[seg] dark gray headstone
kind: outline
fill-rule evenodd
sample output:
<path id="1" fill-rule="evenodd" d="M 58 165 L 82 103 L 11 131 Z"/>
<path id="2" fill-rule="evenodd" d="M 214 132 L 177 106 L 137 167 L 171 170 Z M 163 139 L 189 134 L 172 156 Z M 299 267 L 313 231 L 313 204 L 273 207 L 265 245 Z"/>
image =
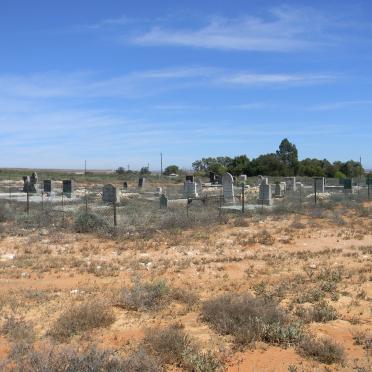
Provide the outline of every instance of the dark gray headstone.
<path id="1" fill-rule="evenodd" d="M 142 178 L 139 178 L 138 184 L 138 188 L 143 188 L 145 184 L 145 178 L 141 177 Z"/>
<path id="2" fill-rule="evenodd" d="M 344 179 L 343 182 L 344 190 L 352 190 L 352 179 Z"/>
<path id="3" fill-rule="evenodd" d="M 209 172 L 209 177 L 210 183 L 214 184 L 215 182 L 216 184 L 216 174 L 213 172 Z"/>
<path id="4" fill-rule="evenodd" d="M 128 185 L 127 182 L 125 182 L 123 183 L 123 187 L 126 191 L 128 189 Z"/>
<path id="5" fill-rule="evenodd" d="M 192 175 L 186 175 L 186 181 L 193 182 L 194 182 L 194 176 Z"/>
<path id="6" fill-rule="evenodd" d="M 54 181 L 50 180 L 44 180 L 43 183 L 43 191 L 47 193 L 52 193 L 54 190 Z"/>
<path id="7" fill-rule="evenodd" d="M 163 194 L 162 194 L 159 199 L 160 201 L 160 208 L 162 209 L 166 209 L 168 205 L 168 198 Z"/>
<path id="8" fill-rule="evenodd" d="M 68 194 L 70 195 L 74 193 L 74 180 L 63 180 L 62 183 L 62 191 L 64 194 Z"/>
<path id="9" fill-rule="evenodd" d="M 117 188 L 110 184 L 106 184 L 103 189 L 102 200 L 107 203 L 116 204 L 120 202 L 120 196 L 119 191 Z"/>

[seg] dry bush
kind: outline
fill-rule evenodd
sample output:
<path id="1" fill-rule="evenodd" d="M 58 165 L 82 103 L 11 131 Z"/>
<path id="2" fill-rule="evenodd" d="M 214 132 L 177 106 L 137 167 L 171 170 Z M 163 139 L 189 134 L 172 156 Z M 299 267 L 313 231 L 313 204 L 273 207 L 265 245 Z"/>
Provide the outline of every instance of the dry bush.
<path id="1" fill-rule="evenodd" d="M 91 300 L 75 305 L 62 313 L 58 319 L 55 322 L 49 332 L 49 335 L 58 340 L 62 341 L 78 333 L 101 327 L 106 327 L 113 323 L 115 319 L 113 312 L 105 303 L 97 300 Z"/>
<path id="2" fill-rule="evenodd" d="M 191 292 L 180 288 L 171 288 L 164 280 L 157 280 L 152 282 L 146 283 L 139 281 L 134 282 L 131 288 L 124 288 L 120 290 L 117 296 L 114 300 L 115 305 L 130 310 L 138 311 L 147 310 L 157 310 L 167 305 L 173 300 L 186 304 L 189 309 L 193 307 L 198 301 L 198 297 Z"/>
<path id="3" fill-rule="evenodd" d="M 107 350 L 101 350 L 93 346 L 88 347 L 85 351 L 80 351 L 70 346 L 58 348 L 50 345 L 46 345 L 40 350 L 30 349 L 25 353 L 16 355 L 8 364 L 11 370 L 18 371 L 55 372 L 74 372 L 78 371 L 89 372 L 101 372 L 105 371 L 112 372 L 121 372 L 125 371 L 138 372 L 161 372 L 162 368 L 158 365 L 157 361 L 150 356 L 143 350 L 139 350 L 131 354 L 125 359 L 117 357 L 113 351 Z"/>
<path id="4" fill-rule="evenodd" d="M 308 336 L 304 338 L 298 346 L 298 350 L 301 355 L 318 361 L 325 364 L 342 363 L 345 361 L 345 357 L 344 350 L 341 345 L 340 345 L 331 339 L 327 337 L 316 339 Z"/>
<path id="5" fill-rule="evenodd" d="M 23 341 L 28 343 L 32 343 L 35 339 L 35 335 L 33 327 L 22 318 L 17 318 L 13 316 L 8 316 L 5 320 L 0 330 L 0 334 L 4 335 L 10 340 L 14 342 Z"/>
<path id="6" fill-rule="evenodd" d="M 106 219 L 99 215 L 98 214 L 89 212 L 88 213 L 84 212 L 79 212 L 76 216 L 74 222 L 74 228 L 76 232 L 81 233 L 90 233 L 109 234 L 113 230 L 108 223 Z"/>
<path id="7" fill-rule="evenodd" d="M 301 325 L 290 321 L 289 316 L 281 309 L 277 305 L 277 303 L 271 300 L 262 298 L 256 298 L 247 294 L 240 295 L 234 294 L 229 294 L 204 302 L 202 310 L 202 314 L 203 320 L 211 324 L 215 330 L 224 335 L 230 334 L 234 336 L 236 341 L 241 344 L 249 344 L 255 341 L 263 341 L 271 343 L 288 345 L 295 343 L 302 337 L 303 331 Z"/>
<path id="8" fill-rule="evenodd" d="M 148 348 L 159 357 L 163 364 L 171 364 L 179 366 L 182 366 L 183 370 L 197 372 L 210 372 L 222 370 L 221 362 L 210 352 L 204 353 L 199 351 L 198 347 L 195 343 L 184 331 L 182 325 L 175 324 L 163 329 L 151 329 L 147 331 L 144 341 Z"/>
<path id="9" fill-rule="evenodd" d="M 175 364 L 179 365 L 182 363 L 184 350 L 190 347 L 191 343 L 191 339 L 185 333 L 181 326 L 177 324 L 168 327 L 164 329 L 160 329 L 156 328 L 147 331 L 144 342 L 149 345 L 152 351 L 158 355 L 161 359 L 163 363 L 168 364 Z"/>
<path id="10" fill-rule="evenodd" d="M 171 300 L 169 295 L 171 290 L 165 282 L 160 280 L 149 283 L 143 283 L 139 281 L 134 282 L 134 283 L 130 289 L 126 288 L 121 289 L 117 298 L 115 304 L 129 310 L 133 310 L 137 311 L 144 310 L 156 310 L 166 305 Z"/>
<path id="11" fill-rule="evenodd" d="M 306 323 L 315 322 L 320 322 L 324 323 L 333 320 L 337 319 L 338 317 L 337 311 L 330 305 L 325 301 L 321 301 L 313 305 L 313 307 L 305 309 L 303 308 L 299 308 L 296 310 L 296 314 L 302 321 Z"/>

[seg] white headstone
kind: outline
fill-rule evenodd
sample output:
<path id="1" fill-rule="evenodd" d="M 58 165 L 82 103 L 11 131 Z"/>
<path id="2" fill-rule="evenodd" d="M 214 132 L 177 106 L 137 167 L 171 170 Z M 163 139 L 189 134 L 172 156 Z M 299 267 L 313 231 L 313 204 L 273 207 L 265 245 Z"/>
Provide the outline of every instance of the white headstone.
<path id="1" fill-rule="evenodd" d="M 314 184 L 315 188 L 314 192 L 316 191 L 318 193 L 324 193 L 325 191 L 325 178 L 323 177 L 318 177 L 320 178 L 315 178 L 315 182 Z"/>
<path id="2" fill-rule="evenodd" d="M 286 177 L 285 180 L 287 186 L 287 190 L 290 191 L 296 191 L 296 177 Z"/>
<path id="3" fill-rule="evenodd" d="M 260 187 L 259 192 L 259 196 L 258 203 L 260 204 L 267 205 L 271 205 L 273 204 L 272 195 L 271 186 L 267 181 L 267 179 L 264 179 L 261 184 Z"/>
<path id="4" fill-rule="evenodd" d="M 186 181 L 184 184 L 183 194 L 185 198 L 197 198 L 198 196 L 197 187 L 197 183 L 195 182 Z"/>
<path id="5" fill-rule="evenodd" d="M 223 193 L 224 197 L 224 201 L 227 203 L 235 203 L 234 188 L 234 183 L 233 176 L 229 173 L 225 173 L 222 178 Z"/>

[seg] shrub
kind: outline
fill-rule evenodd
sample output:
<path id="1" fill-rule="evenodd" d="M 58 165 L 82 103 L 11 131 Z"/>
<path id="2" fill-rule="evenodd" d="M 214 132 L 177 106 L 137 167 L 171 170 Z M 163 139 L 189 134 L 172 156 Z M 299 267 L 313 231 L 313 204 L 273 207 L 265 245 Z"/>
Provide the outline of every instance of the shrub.
<path id="1" fill-rule="evenodd" d="M 95 300 L 91 300 L 80 304 L 74 305 L 69 309 L 62 313 L 53 325 L 49 333 L 53 337 L 58 340 L 64 340 L 76 334 L 96 328 L 108 326 L 114 322 L 115 318 L 111 309 L 102 302 Z"/>
<path id="2" fill-rule="evenodd" d="M 344 351 L 341 345 L 337 344 L 336 342 L 331 339 L 327 337 L 316 339 L 309 337 L 305 337 L 299 345 L 298 350 L 302 356 L 311 358 L 325 364 L 339 363 L 343 363 L 345 359 Z"/>
<path id="3" fill-rule="evenodd" d="M 55 372 L 95 371 L 122 372 L 120 371 L 143 372 L 159 372 L 162 370 L 155 360 L 142 350 L 133 353 L 126 359 L 118 358 L 113 351 L 97 349 L 95 346 L 91 346 L 84 351 L 80 351 L 70 346 L 59 348 L 48 345 L 41 350 L 30 349 L 23 357 L 12 361 L 12 370 L 20 371 Z"/>
<path id="4" fill-rule="evenodd" d="M 338 315 L 336 310 L 330 305 L 325 301 L 321 301 L 315 304 L 314 304 L 312 308 L 306 308 L 308 309 L 300 308 L 296 309 L 296 315 L 302 319 L 305 323 L 316 322 L 322 322 L 324 323 L 333 320 L 337 319 Z"/>
<path id="5" fill-rule="evenodd" d="M 74 223 L 75 231 L 81 233 L 87 233 L 91 232 L 102 233 L 109 233 L 111 230 L 111 228 L 105 219 L 99 215 L 93 213 L 87 212 L 89 213 L 82 212 L 77 215 Z"/>
<path id="6" fill-rule="evenodd" d="M 147 346 L 152 350 L 152 352 L 157 354 L 163 364 L 175 364 L 182 367 L 185 370 L 196 372 L 209 372 L 221 370 L 221 362 L 210 352 L 203 353 L 199 351 L 197 346 L 194 342 L 184 331 L 182 325 L 175 324 L 163 329 L 152 329 L 147 331 L 144 341 Z"/>
<path id="7" fill-rule="evenodd" d="M 302 327 L 296 323 L 291 323 L 287 314 L 272 300 L 261 298 L 256 298 L 247 294 L 243 295 L 235 295 L 229 294 L 207 301 L 203 304 L 202 313 L 203 320 L 211 324 L 215 330 L 222 334 L 229 334 L 234 336 L 236 341 L 241 344 L 249 344 L 255 341 L 262 341 L 279 344 L 289 344 L 297 342 L 302 335 Z"/>
<path id="8" fill-rule="evenodd" d="M 152 329 L 147 331 L 144 342 L 149 345 L 153 352 L 157 354 L 164 364 L 181 364 L 183 360 L 183 352 L 191 346 L 191 340 L 185 333 L 180 325 L 175 324 L 168 327 L 162 330 L 160 329 Z"/>
<path id="9" fill-rule="evenodd" d="M 14 218 L 14 213 L 10 207 L 9 204 L 2 202 L 0 202 L 0 223 L 3 222 L 5 222 L 9 220 L 13 220 Z"/>
<path id="10" fill-rule="evenodd" d="M 159 280 L 151 283 L 143 283 L 139 281 L 135 282 L 130 289 L 125 288 L 120 291 L 118 302 L 118 305 L 124 307 L 125 309 L 138 311 L 141 310 L 154 310 L 160 308 L 166 304 L 170 302 L 170 289 L 164 281 Z"/>
<path id="11" fill-rule="evenodd" d="M 15 316 L 11 316 L 6 318 L 4 323 L 0 330 L 0 332 L 6 336 L 12 341 L 16 342 L 18 341 L 22 341 L 30 343 L 34 341 L 35 337 L 35 334 L 32 326 L 23 320 L 24 319 L 13 317 Z"/>

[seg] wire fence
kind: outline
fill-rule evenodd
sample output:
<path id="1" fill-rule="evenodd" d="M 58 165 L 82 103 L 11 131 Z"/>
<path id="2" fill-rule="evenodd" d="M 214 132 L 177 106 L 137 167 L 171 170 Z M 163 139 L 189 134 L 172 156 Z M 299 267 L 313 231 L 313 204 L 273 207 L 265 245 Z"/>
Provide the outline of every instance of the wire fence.
<path id="1" fill-rule="evenodd" d="M 247 179 L 243 185 L 234 186 L 235 203 L 225 203 L 222 185 L 206 185 L 202 188 L 202 182 L 199 181 L 196 197 L 184 198 L 183 184 L 163 185 L 161 190 L 155 190 L 154 185 L 149 184 L 141 188 L 133 185 L 124 189 L 122 183 L 113 183 L 121 190 L 119 203 L 107 203 L 102 200 L 103 183 L 76 185 L 74 194 L 62 193 L 62 182 L 56 182 L 54 190 L 49 193 L 41 191 L 34 193 L 22 191 L 23 182 L 6 179 L 0 179 L 0 220 L 15 220 L 16 225 L 35 228 L 46 227 L 64 228 L 75 227 L 79 232 L 101 230 L 111 234 L 116 227 L 127 233 L 143 230 L 170 227 L 185 227 L 195 224 L 209 224 L 223 219 L 226 214 L 234 212 L 245 213 L 259 213 L 268 208 L 275 210 L 300 211 L 307 206 L 339 203 L 347 205 L 351 202 L 360 204 L 372 198 L 371 183 L 364 177 L 354 181 L 352 190 L 346 190 L 337 179 L 328 179 L 324 193 L 314 193 L 314 178 L 296 178 L 303 184 L 298 186 L 296 191 L 286 191 L 282 198 L 274 198 L 273 208 L 259 203 L 257 177 Z M 167 209 L 160 208 L 159 195 L 165 193 L 169 201 Z M 272 184 L 283 180 L 278 178 L 270 178 L 268 182 Z"/>

